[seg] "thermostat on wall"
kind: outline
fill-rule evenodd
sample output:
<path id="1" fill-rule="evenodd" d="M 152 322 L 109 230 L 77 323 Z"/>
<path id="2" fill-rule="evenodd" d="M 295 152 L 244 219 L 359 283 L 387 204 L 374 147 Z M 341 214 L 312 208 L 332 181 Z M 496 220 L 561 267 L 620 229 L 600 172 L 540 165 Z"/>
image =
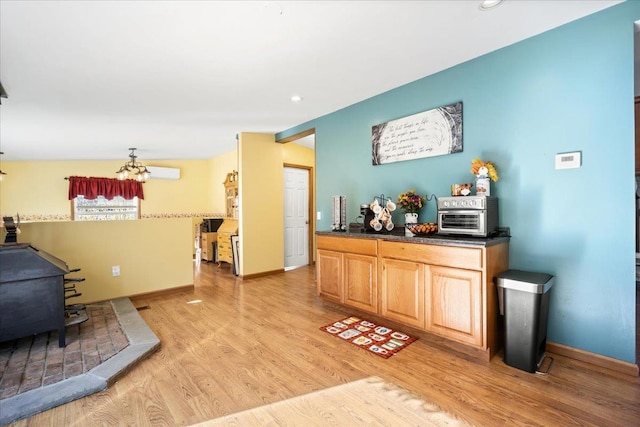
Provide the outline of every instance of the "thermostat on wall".
<path id="1" fill-rule="evenodd" d="M 581 152 L 571 152 L 569 153 L 562 153 L 556 154 L 555 159 L 555 169 L 566 169 L 577 168 L 581 167 Z"/>

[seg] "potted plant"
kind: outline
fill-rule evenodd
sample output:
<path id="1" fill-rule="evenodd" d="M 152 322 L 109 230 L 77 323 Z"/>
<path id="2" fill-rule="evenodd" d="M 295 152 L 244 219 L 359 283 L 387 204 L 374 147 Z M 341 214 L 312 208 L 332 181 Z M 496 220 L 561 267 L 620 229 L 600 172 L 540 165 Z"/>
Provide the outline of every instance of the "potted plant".
<path id="1" fill-rule="evenodd" d="M 410 189 L 400 194 L 396 204 L 405 214 L 405 224 L 414 224 L 418 223 L 418 216 L 419 210 L 421 210 L 426 202 L 426 197 L 416 194 L 415 189 Z M 413 236 L 413 233 L 407 229 L 405 225 L 405 235 L 409 236 Z"/>

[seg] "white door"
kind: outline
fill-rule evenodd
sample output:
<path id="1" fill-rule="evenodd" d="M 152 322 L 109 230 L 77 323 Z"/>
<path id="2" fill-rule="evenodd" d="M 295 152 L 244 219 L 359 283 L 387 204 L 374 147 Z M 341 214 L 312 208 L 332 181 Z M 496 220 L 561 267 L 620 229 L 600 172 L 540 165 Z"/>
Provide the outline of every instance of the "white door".
<path id="1" fill-rule="evenodd" d="M 290 167 L 284 167 L 284 242 L 285 258 L 284 262 L 285 270 L 310 264 L 308 251 L 309 243 L 309 172 L 307 169 L 302 169 Z"/>

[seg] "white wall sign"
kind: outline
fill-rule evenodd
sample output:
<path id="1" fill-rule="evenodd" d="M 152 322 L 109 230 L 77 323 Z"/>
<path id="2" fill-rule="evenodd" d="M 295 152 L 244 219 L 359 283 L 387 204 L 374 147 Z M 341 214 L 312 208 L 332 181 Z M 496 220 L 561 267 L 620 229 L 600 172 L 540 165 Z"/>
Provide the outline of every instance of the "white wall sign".
<path id="1" fill-rule="evenodd" d="M 462 134 L 462 101 L 449 105 L 440 107 L 424 112 L 372 126 L 372 165 L 377 165 L 434 156 L 444 155 L 463 151 Z"/>

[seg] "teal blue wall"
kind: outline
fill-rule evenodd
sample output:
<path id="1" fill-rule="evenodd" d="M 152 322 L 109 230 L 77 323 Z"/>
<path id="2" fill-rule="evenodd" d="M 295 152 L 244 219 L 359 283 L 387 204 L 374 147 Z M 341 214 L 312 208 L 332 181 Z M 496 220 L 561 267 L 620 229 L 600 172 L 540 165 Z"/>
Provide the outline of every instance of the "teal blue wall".
<path id="1" fill-rule="evenodd" d="M 347 195 L 350 222 L 358 215 L 358 205 L 382 193 L 395 197 L 408 188 L 439 196 L 449 195 L 451 183 L 473 182 L 469 162 L 476 157 L 495 162 L 501 180 L 492 185 L 492 194 L 500 198 L 500 225 L 511 227 L 510 268 L 551 273 L 557 278 L 551 294 L 548 335 L 550 341 L 635 363 L 635 231 L 633 40 L 635 20 L 640 20 L 640 1 L 627 2 L 361 102 L 279 133 L 278 139 L 312 127 L 316 128 L 317 208 L 324 215 L 317 225 L 318 230 L 330 229 L 332 195 Z M 371 126 L 457 101 L 463 101 L 463 153 L 371 166 Z M 554 154 L 581 150 L 584 164 L 580 169 L 554 170 Z M 436 221 L 436 208 L 432 202 L 421 212 L 420 221 Z M 394 221 L 402 223 L 399 214 Z"/>

